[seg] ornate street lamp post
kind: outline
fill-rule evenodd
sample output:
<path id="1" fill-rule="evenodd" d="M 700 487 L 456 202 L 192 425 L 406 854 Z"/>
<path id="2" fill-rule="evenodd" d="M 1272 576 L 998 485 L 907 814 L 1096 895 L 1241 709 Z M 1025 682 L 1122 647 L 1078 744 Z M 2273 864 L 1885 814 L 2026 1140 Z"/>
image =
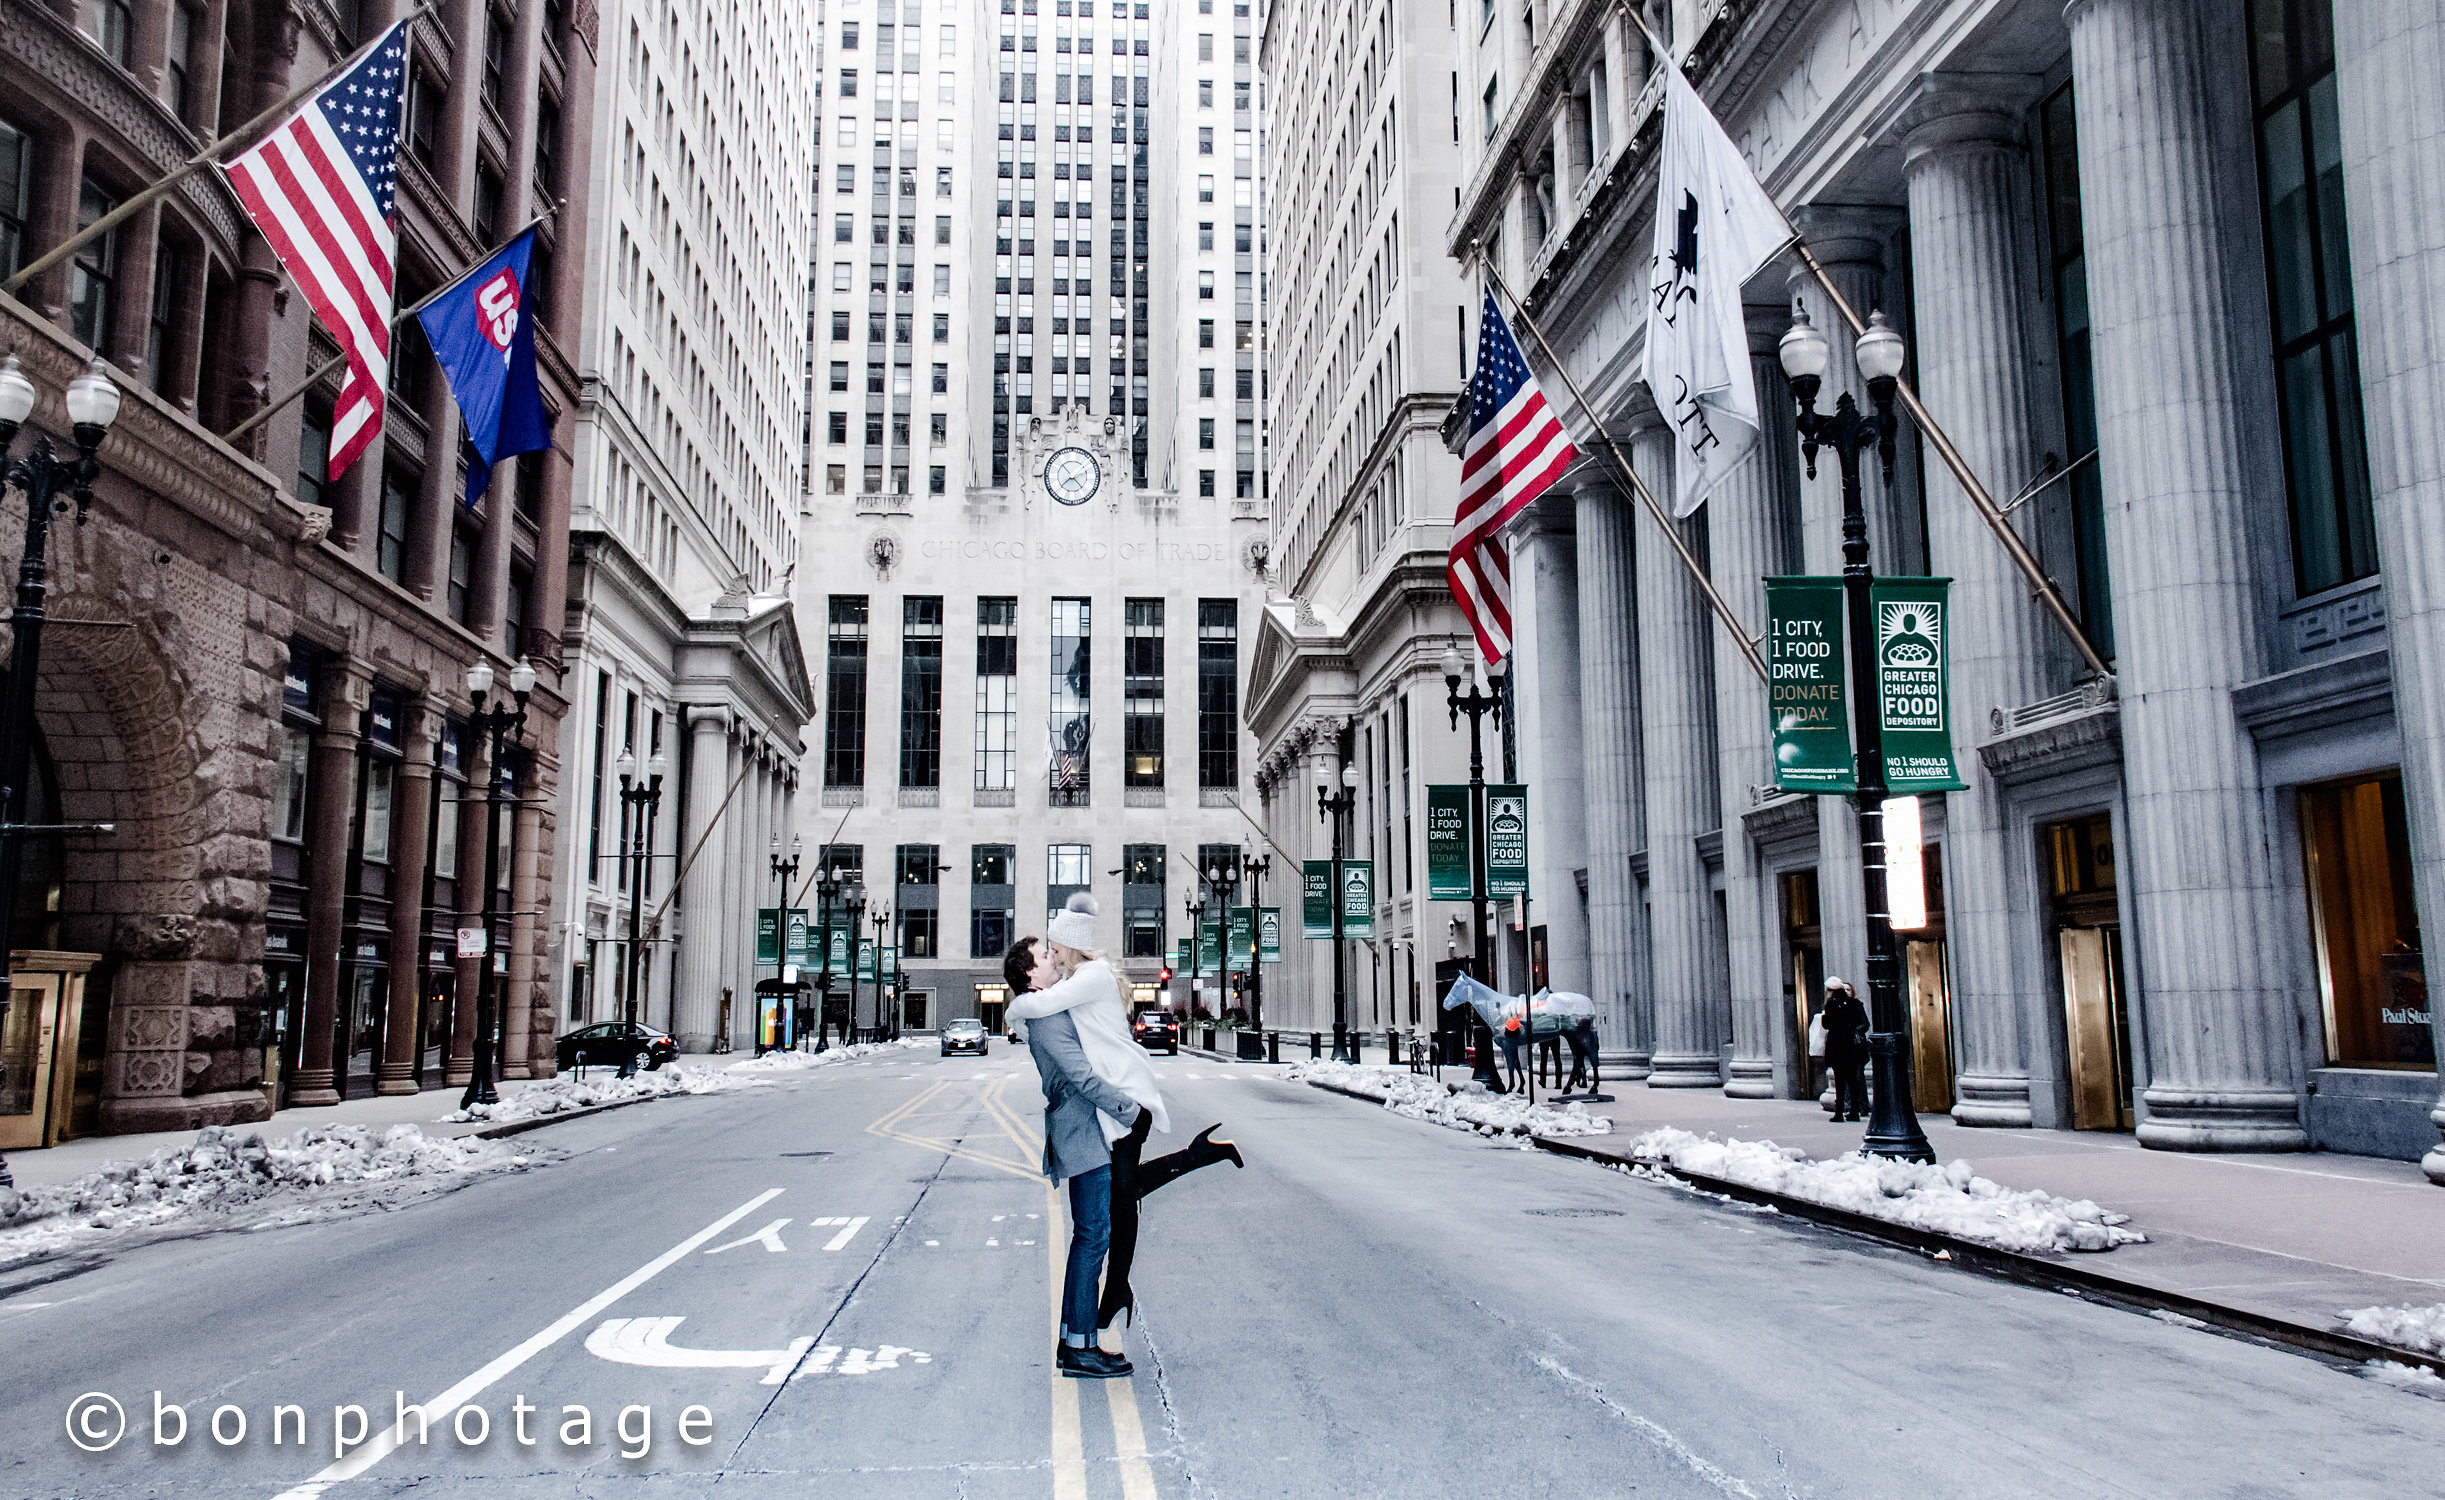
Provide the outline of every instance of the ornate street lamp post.
<path id="1" fill-rule="evenodd" d="M 833 904 L 840 896 L 845 882 L 839 865 L 820 865 L 815 885 L 819 903 L 819 1005 L 817 1051 L 823 1051 L 828 1046 L 829 1002 L 833 979 L 830 963 L 831 952 L 830 937 Z M 850 1039 L 845 1033 L 844 1044 Z"/>
<path id="2" fill-rule="evenodd" d="M 633 1042 L 640 1040 L 634 1034 L 641 1020 L 640 993 L 642 969 L 642 908 L 646 899 L 653 821 L 658 809 L 668 759 L 657 749 L 647 761 L 647 777 L 641 784 L 635 780 L 637 764 L 632 752 L 625 749 L 615 763 L 624 811 L 623 823 L 629 829 L 629 847 L 621 857 L 634 860 L 629 886 L 629 929 L 625 969 L 623 1019 Z M 623 1057 L 618 1076 L 633 1077 L 639 1048 L 633 1045 Z"/>
<path id="3" fill-rule="evenodd" d="M 787 860 L 782 859 L 779 835 L 777 831 L 770 838 L 770 865 L 778 887 L 775 936 L 776 978 L 786 970 L 788 955 L 788 913 L 787 902 L 790 884 L 801 865 L 801 839 L 793 835 Z M 776 985 L 775 1006 L 791 1005 L 790 1024 L 777 1027 L 778 1031 L 794 1033 L 794 1003 L 781 987 Z"/>
<path id="4" fill-rule="evenodd" d="M 495 674 L 490 664 L 479 659 L 466 673 L 465 683 L 472 702 L 471 727 L 488 741 L 486 841 L 481 918 L 482 943 L 477 994 L 477 1027 L 474 1041 L 473 1072 L 460 1108 L 499 1102 L 495 1086 L 500 996 L 496 980 L 495 925 L 497 919 L 500 851 L 500 814 L 506 780 L 506 743 L 515 742 L 524 727 L 528 698 L 535 684 L 536 670 L 523 656 L 509 672 L 512 704 L 505 706 L 492 693 Z"/>
<path id="5" fill-rule="evenodd" d="M 1333 1061 L 1355 1063 L 1349 1044 L 1346 962 L 1344 935 L 1344 870 L 1349 818 L 1356 801 L 1357 771 L 1347 762 L 1336 766 L 1337 756 L 1319 753 L 1314 763 L 1319 819 L 1329 821 L 1331 832 L 1331 907 L 1333 966 Z M 1337 779 L 1343 789 L 1337 793 L 1330 790 Z"/>
<path id="6" fill-rule="evenodd" d="M 1235 860 L 1218 861 L 1199 872 L 1206 888 L 1208 904 L 1219 908 L 1218 928 L 1221 938 L 1217 951 L 1221 966 L 1218 975 L 1218 991 L 1225 1003 L 1218 1011 L 1218 1017 L 1227 1010 L 1230 991 L 1229 923 L 1239 877 Z"/>
<path id="7" fill-rule="evenodd" d="M 1880 722 L 1881 684 L 1871 607 L 1873 577 L 1859 473 L 1860 456 L 1872 445 L 1878 450 L 1884 485 L 1892 486 L 1896 429 L 1892 406 L 1905 353 L 1902 341 L 1878 311 L 1855 343 L 1854 356 L 1876 412 L 1863 415 L 1851 393 L 1843 392 L 1830 415 L 1817 412 L 1815 403 L 1829 358 L 1828 343 L 1798 308 L 1794 323 L 1779 342 L 1779 358 L 1790 380 L 1807 473 L 1815 478 L 1817 449 L 1831 446 L 1839 461 L 1843 510 L 1844 581 L 1857 773 L 1856 780 L 1870 999 L 1871 1111 L 1863 1146 L 1869 1153 L 1923 1162 L 1936 1159 L 1913 1111 L 1910 1065 L 1894 935 L 1890 920 L 1882 809 L 1887 791 Z"/>
<path id="8" fill-rule="evenodd" d="M 1270 870 L 1270 855 L 1243 856 L 1242 869 L 1250 891 L 1249 901 L 1252 920 L 1252 948 L 1249 975 L 1250 1009 L 1250 1030 L 1244 1034 L 1248 1039 L 1239 1052 L 1242 1060 L 1255 1060 L 1262 1057 L 1264 1029 L 1262 1005 L 1262 885 Z"/>
<path id="9" fill-rule="evenodd" d="M 72 460 L 56 457 L 47 434 L 38 433 L 28 453 L 9 462 L 5 457 L 36 403 L 37 393 L 12 352 L 0 367 L 0 477 L 26 497 L 26 529 L 15 602 L 5 718 L 0 720 L 0 1016 L 4 1016 L 12 989 L 8 970 L 16 897 L 23 864 L 23 836 L 37 830 L 25 823 L 27 782 L 34 729 L 34 706 L 47 585 L 47 538 L 51 517 L 68 509 L 61 490 L 74 500 L 76 524 L 85 524 L 92 500 L 91 485 L 101 472 L 97 451 L 120 407 L 120 392 L 103 373 L 100 359 L 69 383 L 64 397 L 77 455 Z M 4 1158 L 0 1157 L 0 1188 L 13 1183 Z M 78 831 L 109 831 L 105 825 L 91 825 Z"/>
<path id="10" fill-rule="evenodd" d="M 1456 645 L 1447 648 L 1441 663 L 1447 686 L 1447 709 L 1451 727 L 1456 729 L 1461 715 L 1466 714 L 1470 724 L 1470 769 L 1469 790 L 1471 900 L 1471 976 L 1491 988 L 1495 982 L 1488 902 L 1486 803 L 1482 725 L 1484 715 L 1499 712 L 1503 701 L 1505 677 L 1498 666 L 1489 672 L 1485 689 L 1472 680 L 1467 695 L 1460 692 L 1465 665 Z M 1474 1057 L 1472 1079 L 1497 1094 L 1508 1090 L 1492 1063 L 1493 1038 L 1491 1028 L 1472 1006 L 1467 1012 Z"/>
<path id="11" fill-rule="evenodd" d="M 892 998 L 886 988 L 883 960 L 884 939 L 890 929 L 892 918 L 891 911 L 878 902 L 869 904 L 868 918 L 874 930 L 876 1001 L 874 1041 L 880 1042 L 887 1039 L 889 1024 L 887 1012 Z"/>
<path id="12" fill-rule="evenodd" d="M 1182 1022 L 1183 1026 L 1194 1021 L 1198 998 L 1202 988 L 1202 918 L 1206 909 L 1206 902 L 1184 894 L 1184 909 L 1189 925 L 1189 950 L 1192 981 L 1188 1008 Z"/>

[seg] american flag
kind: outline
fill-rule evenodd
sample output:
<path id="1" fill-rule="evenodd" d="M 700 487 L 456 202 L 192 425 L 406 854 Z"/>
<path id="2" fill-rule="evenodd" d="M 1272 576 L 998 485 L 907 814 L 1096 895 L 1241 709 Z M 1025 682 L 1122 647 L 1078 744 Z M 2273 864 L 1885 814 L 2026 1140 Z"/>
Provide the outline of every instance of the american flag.
<path id="1" fill-rule="evenodd" d="M 348 367 L 331 421 L 329 472 L 336 479 L 382 431 L 394 301 L 395 237 L 392 219 L 409 18 L 394 25 L 354 66 L 343 72 L 258 143 L 224 165 L 233 188 L 316 314 L 344 349 Z"/>
<path id="2" fill-rule="evenodd" d="M 1578 460 L 1578 451 L 1547 404 L 1489 290 L 1481 315 L 1479 352 L 1470 390 L 1470 423 L 1463 454 L 1462 488 L 1447 567 L 1450 590 L 1475 631 L 1482 655 L 1489 664 L 1503 660 L 1511 649 L 1510 567 L 1498 533 Z"/>

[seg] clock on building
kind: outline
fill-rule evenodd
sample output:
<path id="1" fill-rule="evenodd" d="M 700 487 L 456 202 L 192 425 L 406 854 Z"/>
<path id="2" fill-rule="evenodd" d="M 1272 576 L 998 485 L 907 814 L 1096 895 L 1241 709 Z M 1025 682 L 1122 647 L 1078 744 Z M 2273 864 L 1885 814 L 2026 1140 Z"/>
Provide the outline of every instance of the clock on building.
<path id="1" fill-rule="evenodd" d="M 1055 451 L 1046 463 L 1044 479 L 1048 491 L 1055 500 L 1065 505 L 1080 505 L 1092 498 L 1100 487 L 1101 469 L 1097 458 L 1084 447 L 1068 446 Z"/>

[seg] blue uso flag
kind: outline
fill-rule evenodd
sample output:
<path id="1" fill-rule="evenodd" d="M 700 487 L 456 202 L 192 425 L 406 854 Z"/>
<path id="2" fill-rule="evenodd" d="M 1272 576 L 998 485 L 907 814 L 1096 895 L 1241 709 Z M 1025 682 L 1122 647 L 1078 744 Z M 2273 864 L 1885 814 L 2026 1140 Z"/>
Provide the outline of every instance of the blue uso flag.
<path id="1" fill-rule="evenodd" d="M 530 226 L 420 311 L 417 318 L 459 404 L 472 447 L 465 498 L 470 509 L 487 488 L 491 468 L 504 458 L 550 448 L 552 433 L 539 388 L 526 284 L 535 230 Z"/>

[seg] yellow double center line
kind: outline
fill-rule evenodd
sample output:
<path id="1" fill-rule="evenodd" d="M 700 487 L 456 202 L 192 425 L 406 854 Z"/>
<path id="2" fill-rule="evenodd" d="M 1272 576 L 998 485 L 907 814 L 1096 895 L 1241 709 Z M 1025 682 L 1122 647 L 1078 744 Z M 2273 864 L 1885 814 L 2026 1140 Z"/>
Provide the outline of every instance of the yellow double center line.
<path id="1" fill-rule="evenodd" d="M 1020 1150 L 1021 1162 L 970 1148 L 962 1140 L 916 1133 L 901 1127 L 953 1086 L 948 1082 L 933 1084 L 866 1127 L 866 1132 L 990 1167 L 1043 1184 L 1046 1204 L 1050 1329 L 1057 1343 L 1060 1335 L 1061 1293 L 1066 1270 L 1066 1220 L 1057 1189 L 1034 1167 L 1022 1163 L 1042 1161 L 1043 1137 L 1002 1097 L 1004 1083 L 998 1080 L 984 1088 L 979 1102 L 1005 1138 Z M 1062 1376 L 1056 1365 L 1050 1373 L 1051 1445 L 1054 1500 L 1087 1500 L 1087 1480 L 1078 1381 Z M 1125 1500 L 1158 1500 L 1149 1457 L 1132 1377 L 1099 1382 L 1107 1399 Z"/>

